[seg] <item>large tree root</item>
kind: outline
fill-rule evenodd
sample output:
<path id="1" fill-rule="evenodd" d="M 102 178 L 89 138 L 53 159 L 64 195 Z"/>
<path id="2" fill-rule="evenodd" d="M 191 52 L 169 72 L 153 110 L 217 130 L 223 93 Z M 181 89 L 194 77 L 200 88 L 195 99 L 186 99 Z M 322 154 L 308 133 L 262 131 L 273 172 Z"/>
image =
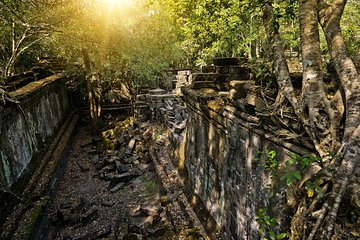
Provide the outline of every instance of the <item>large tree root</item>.
<path id="1" fill-rule="evenodd" d="M 337 168 L 332 181 L 332 189 L 322 206 L 320 210 L 315 211 L 320 198 L 315 198 L 309 207 L 304 207 L 306 203 L 302 202 L 298 205 L 298 209 L 293 218 L 291 224 L 291 234 L 290 239 L 305 239 L 311 240 L 318 239 L 331 239 L 336 221 L 340 205 L 347 188 L 349 187 L 350 177 L 354 174 L 358 167 L 360 152 L 360 127 L 359 125 L 349 140 L 342 149 L 343 151 L 339 152 L 337 156 L 342 158 L 341 165 Z M 318 218 L 312 227 L 310 233 L 307 238 L 306 238 L 305 227 L 310 221 L 310 216 L 315 216 Z M 328 185 L 326 185 L 324 190 L 326 190 Z"/>

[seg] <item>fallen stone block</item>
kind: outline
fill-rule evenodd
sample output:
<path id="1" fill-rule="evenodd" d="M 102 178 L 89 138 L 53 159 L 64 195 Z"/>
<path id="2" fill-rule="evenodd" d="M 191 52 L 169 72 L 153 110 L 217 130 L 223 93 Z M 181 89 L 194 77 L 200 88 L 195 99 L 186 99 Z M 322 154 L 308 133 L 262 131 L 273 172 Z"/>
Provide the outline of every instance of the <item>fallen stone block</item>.
<path id="1" fill-rule="evenodd" d="M 153 217 L 160 214 L 163 210 L 164 209 L 160 206 L 145 204 L 144 204 L 140 206 L 140 211 L 149 216 L 153 216 Z"/>
<path id="2" fill-rule="evenodd" d="M 194 82 L 191 84 L 191 88 L 194 89 L 210 88 L 214 89 L 217 88 L 215 82 L 205 81 L 196 81 L 198 82 Z"/>
<path id="3" fill-rule="evenodd" d="M 133 139 L 130 140 L 127 147 L 126 151 L 126 155 L 131 155 L 133 151 L 136 141 L 137 140 L 133 138 Z"/>
<path id="4" fill-rule="evenodd" d="M 123 164 L 119 161 L 115 161 L 117 171 L 119 172 L 117 173 L 126 173 L 130 171 L 131 169 L 131 167 L 129 165 Z"/>

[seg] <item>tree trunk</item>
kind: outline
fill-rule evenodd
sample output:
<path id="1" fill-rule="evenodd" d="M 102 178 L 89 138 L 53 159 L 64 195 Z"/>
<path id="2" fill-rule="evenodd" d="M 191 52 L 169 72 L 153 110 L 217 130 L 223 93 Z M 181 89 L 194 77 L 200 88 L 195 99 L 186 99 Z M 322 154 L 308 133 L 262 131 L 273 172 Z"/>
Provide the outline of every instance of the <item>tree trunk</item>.
<path id="1" fill-rule="evenodd" d="M 99 80 L 97 74 L 95 74 L 91 73 L 91 63 L 87 49 L 83 49 L 82 52 L 84 60 L 85 67 L 88 73 L 87 80 L 87 89 L 89 100 L 89 106 L 92 123 L 92 130 L 94 134 L 97 132 L 99 122 L 99 118 L 101 114 L 100 95 L 96 92 L 95 87 L 96 84 Z"/>
<path id="2" fill-rule="evenodd" d="M 321 0 L 319 2 L 319 20 L 327 41 L 332 59 L 335 65 L 336 71 L 340 79 L 345 98 L 345 109 L 346 114 L 345 127 L 342 140 L 342 146 L 337 155 L 338 160 L 333 163 L 339 162 L 332 179 L 332 191 L 321 209 L 321 213 L 308 239 L 314 239 L 317 232 L 321 232 L 320 239 L 330 239 L 333 231 L 337 215 L 343 196 L 349 185 L 350 178 L 359 167 L 360 151 L 360 84 L 359 75 L 353 63 L 348 54 L 341 32 L 340 21 L 347 0 L 336 0 L 330 5 Z"/>
<path id="3" fill-rule="evenodd" d="M 359 75 L 356 68 L 347 51 L 340 27 L 340 20 L 347 0 L 336 0 L 331 6 L 322 1 L 320 3 L 319 19 L 325 35 L 329 48 L 331 56 L 335 66 L 336 71 L 340 79 L 341 84 L 345 97 L 346 120 L 343 141 L 347 141 L 358 126 L 360 121 L 360 116 L 359 112 L 360 108 L 360 82 Z"/>
<path id="4" fill-rule="evenodd" d="M 340 140 L 338 134 L 338 130 L 340 126 L 340 122 L 339 115 L 335 109 L 331 107 L 330 102 L 327 98 L 324 88 L 323 75 L 320 45 L 320 41 L 318 25 L 317 0 L 299 0 L 299 16 L 300 22 L 301 44 L 303 70 L 302 93 L 302 107 L 306 117 L 308 118 L 311 126 L 311 132 L 313 141 L 318 152 L 322 157 L 326 156 L 330 152 L 336 152 L 340 145 Z"/>
<path id="5" fill-rule="evenodd" d="M 291 105 L 295 113 L 302 123 L 305 130 L 310 137 L 314 136 L 311 131 L 310 124 L 308 120 L 305 116 L 303 112 L 300 104 L 295 93 L 295 91 L 291 81 L 290 74 L 288 68 L 287 62 L 285 57 L 284 50 L 283 42 L 280 37 L 278 29 L 274 29 L 275 24 L 273 10 L 272 6 L 268 3 L 265 3 L 263 10 L 263 22 L 267 36 L 269 36 L 270 44 L 272 47 L 272 56 L 274 63 L 275 77 L 276 77 L 280 93 L 284 95 Z"/>
<path id="6" fill-rule="evenodd" d="M 325 171 L 332 173 L 332 180 L 324 188 L 330 190 L 324 199 L 315 198 L 312 203 L 302 202 L 292 220 L 292 234 L 291 239 L 305 239 L 308 234 L 308 240 L 317 239 L 330 239 L 333 232 L 335 222 L 342 199 L 349 185 L 350 178 L 359 167 L 360 151 L 360 84 L 359 75 L 347 52 L 341 32 L 340 21 L 346 0 L 334 0 L 333 4 L 329 5 L 322 0 L 300 0 L 299 4 L 300 14 L 303 69 L 304 69 L 303 77 L 302 102 L 298 100 L 291 82 L 289 73 L 284 55 L 284 48 L 278 32 L 275 28 L 272 7 L 266 3 L 263 10 L 263 19 L 266 32 L 271 39 L 271 43 L 275 68 L 275 73 L 278 83 L 279 89 L 287 98 L 311 139 L 320 155 L 324 156 L 330 151 L 337 151 L 337 155 L 332 162 L 327 163 Z M 318 25 L 319 21 L 324 32 L 336 70 L 340 78 L 341 86 L 343 92 L 346 118 L 344 132 L 340 133 L 340 123 L 343 115 L 335 106 L 335 102 L 327 99 L 322 80 L 321 58 L 319 44 Z M 320 209 L 317 213 L 315 222 L 310 229 L 305 231 L 305 226 L 311 224 L 310 214 L 318 209 L 320 204 Z M 341 94 L 337 94 L 333 99 L 338 99 Z M 342 103 L 341 98 L 338 102 Z"/>

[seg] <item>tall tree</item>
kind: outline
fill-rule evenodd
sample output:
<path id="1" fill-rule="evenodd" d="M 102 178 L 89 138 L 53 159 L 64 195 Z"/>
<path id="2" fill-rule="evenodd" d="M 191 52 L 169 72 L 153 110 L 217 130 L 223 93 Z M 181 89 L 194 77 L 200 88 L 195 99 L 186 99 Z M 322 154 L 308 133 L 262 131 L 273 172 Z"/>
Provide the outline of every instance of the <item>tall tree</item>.
<path id="1" fill-rule="evenodd" d="M 59 1 L 18 1 L 0 0 L 0 24 L 3 30 L 0 34 L 0 37 L 2 41 L 1 53 L 0 57 L 1 61 L 1 65 L 0 65 L 3 77 L 8 77 L 16 72 L 15 66 L 16 64 L 21 65 L 25 63 L 19 63 L 18 60 L 25 52 L 29 53 L 33 50 L 37 48 L 37 55 L 45 54 L 49 49 L 42 46 L 47 46 L 49 42 L 46 42 L 59 25 L 63 20 L 64 16 L 52 15 L 52 9 L 58 7 Z"/>
<path id="2" fill-rule="evenodd" d="M 267 32 L 273 43 L 273 50 L 275 65 L 275 72 L 277 76 L 279 91 L 283 93 L 291 104 L 297 116 L 302 121 L 303 126 L 313 142 L 320 156 L 324 158 L 326 164 L 321 171 L 314 172 L 317 178 L 324 178 L 328 181 L 322 189 L 329 191 L 325 199 L 315 198 L 312 202 L 300 201 L 297 212 L 292 220 L 292 230 L 291 239 L 303 239 L 306 235 L 308 239 L 329 239 L 333 233 L 334 226 L 338 211 L 345 192 L 349 189 L 351 177 L 357 170 L 360 157 L 360 117 L 359 113 L 360 107 L 360 84 L 359 75 L 347 51 L 345 43 L 341 33 L 340 21 L 347 0 L 335 0 L 330 4 L 320 0 L 299 0 L 299 13 L 302 51 L 303 77 L 302 93 L 300 99 L 296 94 L 290 80 L 281 40 L 277 29 L 273 27 L 275 19 L 273 9 L 269 3 L 264 6 L 264 21 Z M 326 94 L 323 81 L 323 72 L 321 59 L 320 40 L 318 26 L 319 22 L 324 31 L 331 56 L 340 80 L 340 87 L 333 98 L 329 99 Z M 336 153 L 335 158 L 328 158 L 330 152 Z M 317 219 L 314 224 L 310 219 L 315 215 Z M 345 122 L 342 130 L 341 123 L 344 116 Z"/>

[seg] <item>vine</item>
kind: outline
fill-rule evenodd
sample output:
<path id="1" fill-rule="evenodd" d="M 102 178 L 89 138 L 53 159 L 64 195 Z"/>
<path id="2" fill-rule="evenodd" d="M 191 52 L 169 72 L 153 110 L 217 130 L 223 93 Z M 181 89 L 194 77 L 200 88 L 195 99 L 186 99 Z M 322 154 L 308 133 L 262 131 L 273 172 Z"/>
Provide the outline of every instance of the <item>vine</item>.
<path id="1" fill-rule="evenodd" d="M 311 165 L 316 163 L 317 164 L 322 165 L 322 158 L 310 154 L 302 155 L 292 152 L 288 152 L 289 159 L 282 163 L 278 160 L 276 151 L 272 150 L 270 151 L 266 150 L 259 153 L 259 157 L 254 160 L 259 160 L 263 159 L 262 168 L 269 174 L 272 181 L 271 185 L 267 187 L 268 195 L 269 200 L 274 197 L 274 193 L 281 188 L 288 192 L 298 199 L 300 199 L 302 195 L 306 195 L 307 198 L 312 198 L 316 196 L 321 199 L 324 195 L 321 185 L 324 183 L 322 179 L 312 179 L 310 180 L 305 178 L 306 173 Z M 268 207 L 259 208 L 257 212 L 257 221 L 259 225 L 259 232 L 262 240 L 270 239 L 274 240 L 289 238 L 289 234 L 284 232 L 277 232 L 274 230 L 280 226 L 278 220 L 270 215 Z"/>

